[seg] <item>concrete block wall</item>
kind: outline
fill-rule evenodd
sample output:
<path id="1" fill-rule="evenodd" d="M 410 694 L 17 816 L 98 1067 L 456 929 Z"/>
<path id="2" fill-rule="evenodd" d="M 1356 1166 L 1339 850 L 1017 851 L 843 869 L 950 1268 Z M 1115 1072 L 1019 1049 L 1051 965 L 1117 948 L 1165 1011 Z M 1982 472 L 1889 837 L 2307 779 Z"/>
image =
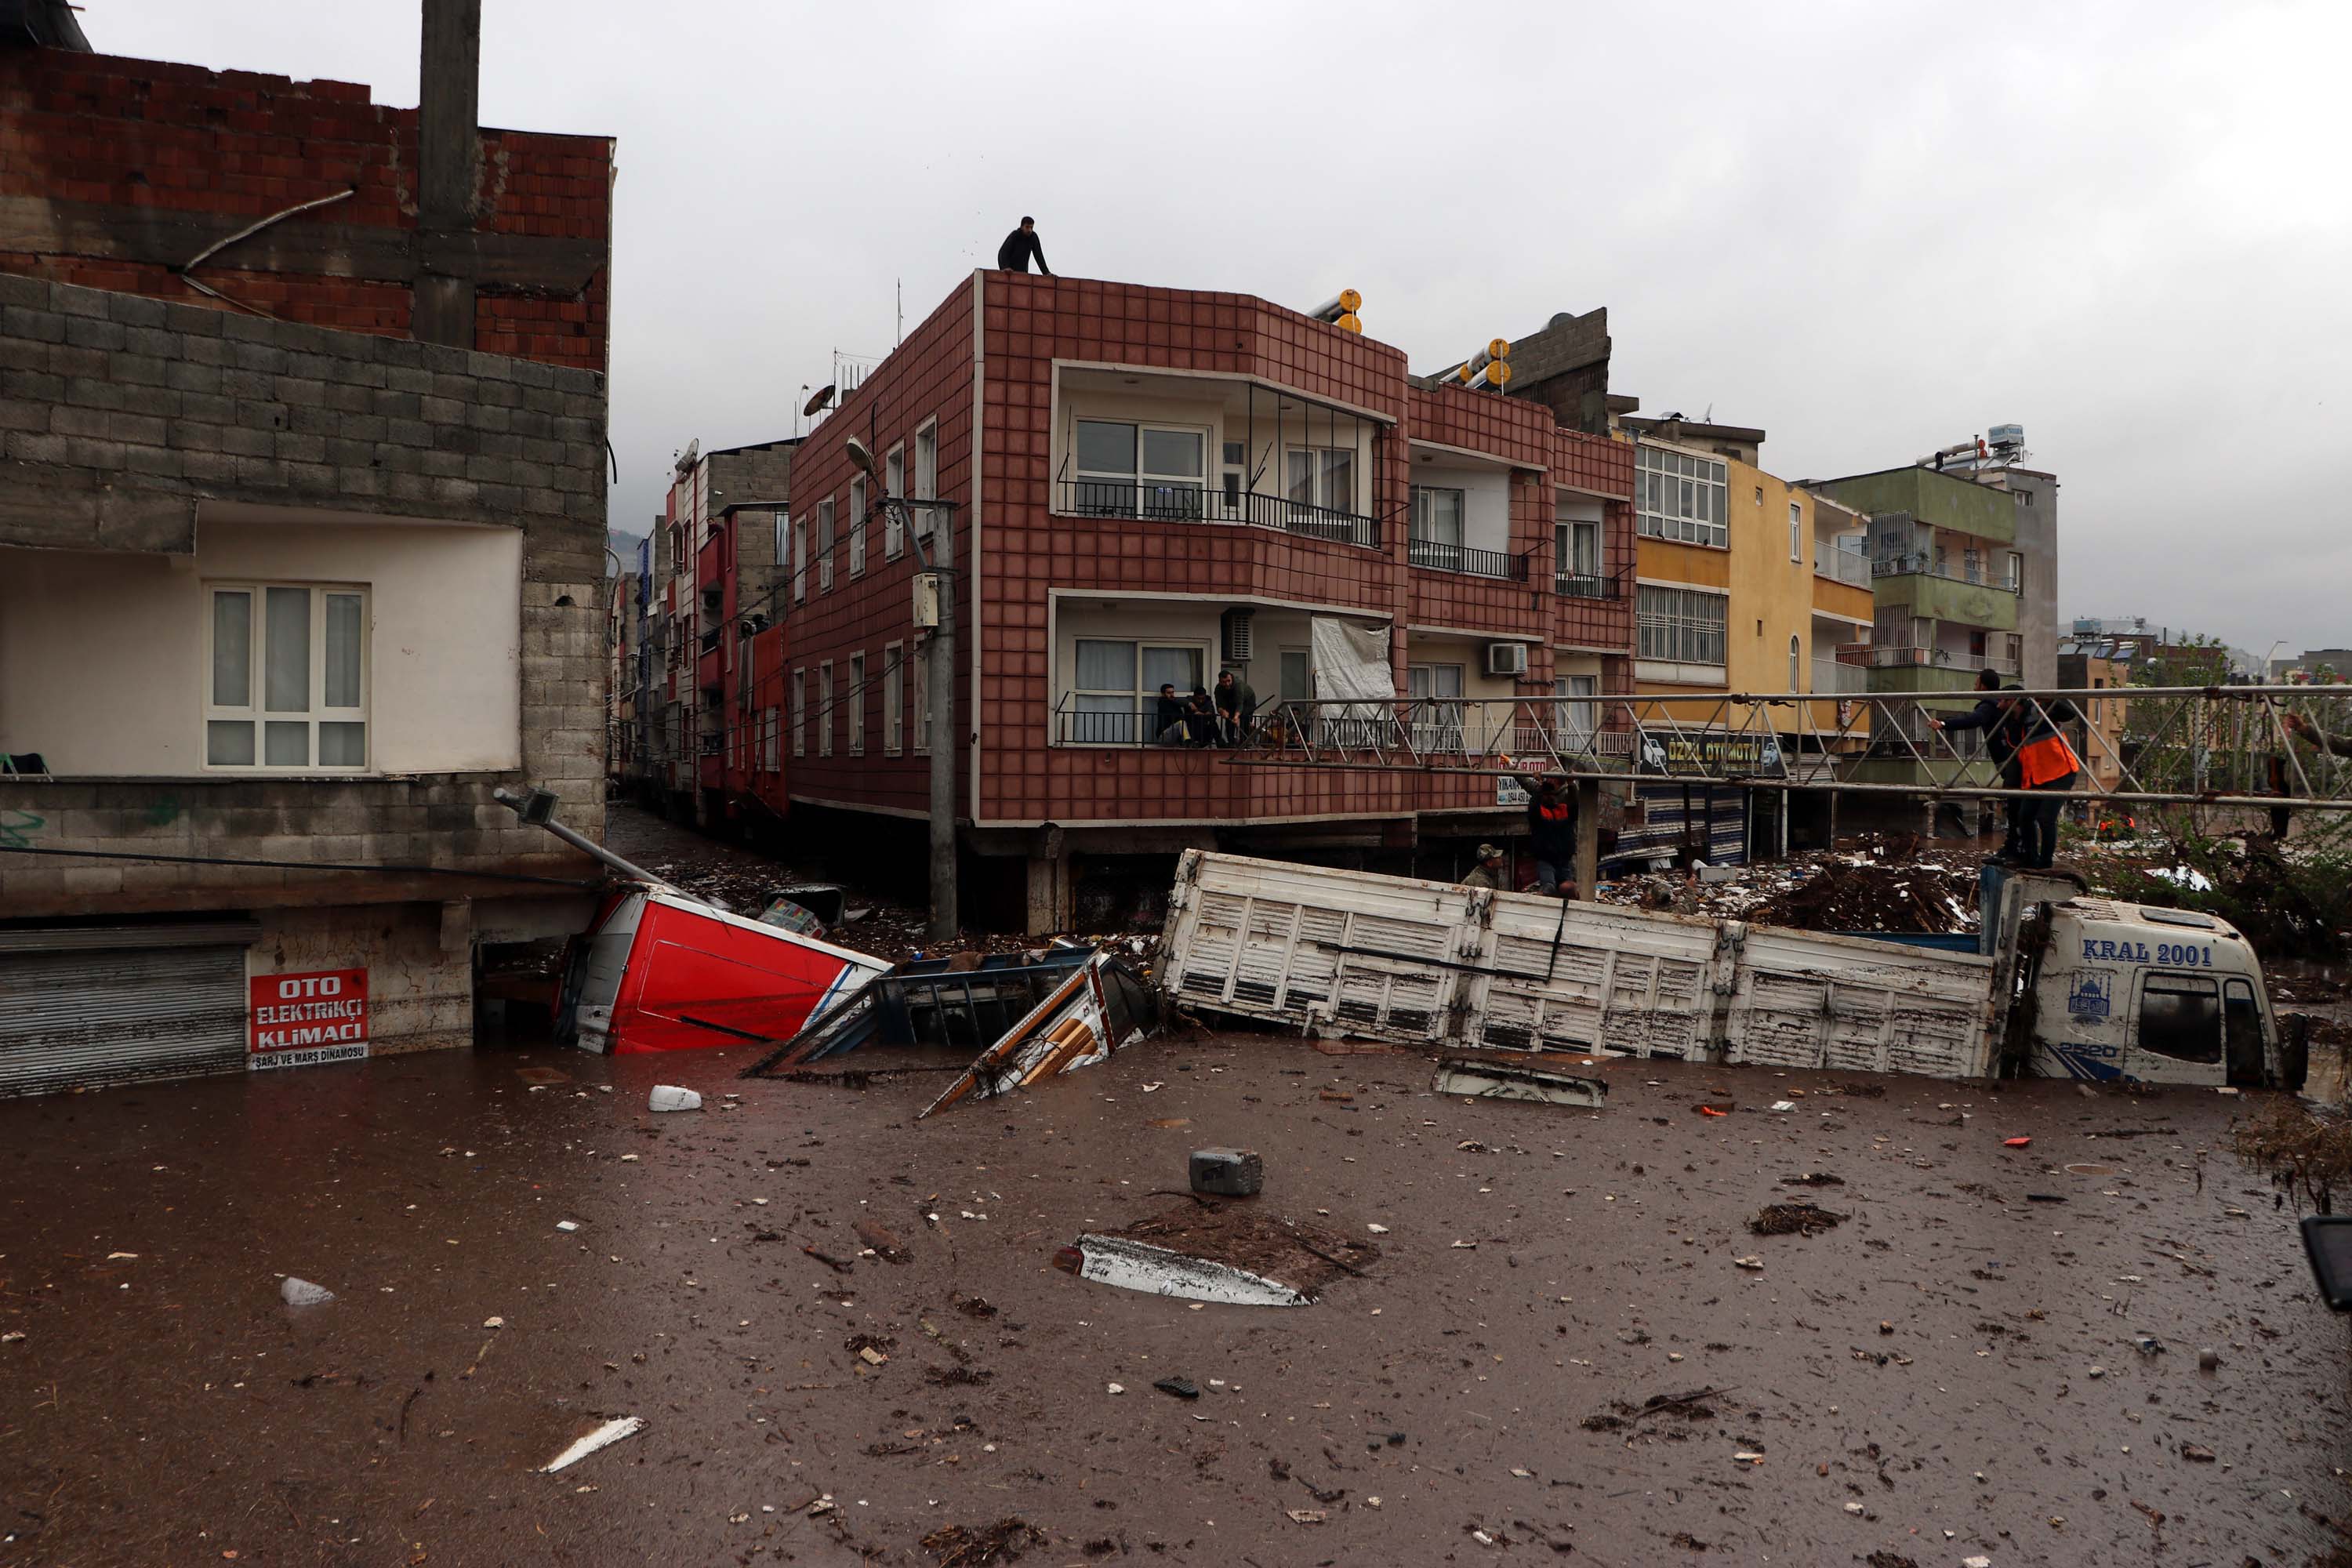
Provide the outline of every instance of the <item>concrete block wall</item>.
<path id="1" fill-rule="evenodd" d="M 593 837 L 601 835 L 605 724 L 604 575 L 605 395 L 603 374 L 410 342 L 236 316 L 33 279 L 0 276 L 0 570 L 12 547 L 190 552 L 201 508 L 215 502 L 516 527 L 521 533 L 521 767 L 516 772 L 337 781 L 224 774 L 167 779 L 0 781 L 0 848 L 143 849 L 181 856 L 402 863 L 525 875 L 586 876 L 590 863 L 490 802 L 495 784 L 545 784 L 563 795 L 562 820 Z M 347 874 L 0 854 L 0 908 L 7 916 L 436 899 L 485 890 L 420 872 Z"/>

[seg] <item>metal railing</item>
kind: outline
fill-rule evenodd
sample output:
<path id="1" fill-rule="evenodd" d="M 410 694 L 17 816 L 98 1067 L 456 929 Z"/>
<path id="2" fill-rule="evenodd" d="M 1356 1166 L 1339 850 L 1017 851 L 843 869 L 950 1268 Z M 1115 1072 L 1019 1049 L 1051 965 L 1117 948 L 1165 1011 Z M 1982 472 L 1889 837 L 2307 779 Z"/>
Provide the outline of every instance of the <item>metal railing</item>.
<path id="1" fill-rule="evenodd" d="M 1937 647 L 1906 645 L 1874 645 L 1860 651 L 1857 658 L 1869 668 L 1900 668 L 1916 667 L 1938 668 L 1969 672 L 1990 669 L 2007 677 L 2019 674 L 2019 661 L 1990 656 L 1958 653 Z"/>
<path id="2" fill-rule="evenodd" d="M 1446 542 L 1415 537 L 1409 539 L 1408 563 L 1414 567 L 1505 580 L 1526 581 L 1529 575 L 1527 555 L 1477 549 Z"/>
<path id="3" fill-rule="evenodd" d="M 1215 711 L 1207 719 L 1187 718 L 1177 726 L 1163 727 L 1159 723 L 1156 696 L 1141 695 L 1132 708 L 1108 706 L 1117 700 L 1065 692 L 1055 702 L 1051 717 L 1051 742 L 1054 745 L 1176 748 L 1240 744 L 1253 738 L 1274 717 L 1271 711 L 1257 711 L 1238 725 Z"/>
<path id="4" fill-rule="evenodd" d="M 1872 563 L 1865 552 L 1836 546 L 1825 541 L 1816 541 L 1814 573 L 1851 585 L 1870 586 L 1874 574 Z"/>
<path id="5" fill-rule="evenodd" d="M 1843 695 L 1864 692 L 1868 688 L 1868 672 L 1866 667 L 1832 658 L 1815 658 L 1812 661 L 1812 688 L 1818 693 Z"/>
<path id="6" fill-rule="evenodd" d="M 1607 575 L 1568 572 L 1556 573 L 1554 580 L 1555 594 L 1562 597 L 1598 600 L 1611 600 L 1623 597 L 1623 572 Z"/>
<path id="7" fill-rule="evenodd" d="M 1938 565 L 1931 555 L 1921 552 L 1874 560 L 1870 565 L 1873 578 L 1909 575 L 1922 575 L 2016 594 L 2021 592 L 2020 587 L 2003 581 L 1991 581 L 1980 564 L 1972 563 L 1960 572 L 1955 572 L 1947 565 Z"/>
<path id="8" fill-rule="evenodd" d="M 1230 492 L 1196 484 L 1084 479 L 1060 482 L 1057 509 L 1066 515 L 1143 521 L 1226 524 L 1266 528 L 1305 537 L 1376 550 L 1382 548 L 1382 526 L 1379 519 L 1321 507 L 1257 491 Z"/>

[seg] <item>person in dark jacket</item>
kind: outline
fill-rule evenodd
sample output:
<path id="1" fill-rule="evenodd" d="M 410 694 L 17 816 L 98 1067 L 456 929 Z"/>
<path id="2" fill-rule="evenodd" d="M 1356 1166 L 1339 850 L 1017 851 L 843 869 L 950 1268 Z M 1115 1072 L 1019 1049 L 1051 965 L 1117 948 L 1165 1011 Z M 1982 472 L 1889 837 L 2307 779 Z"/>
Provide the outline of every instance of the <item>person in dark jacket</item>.
<path id="1" fill-rule="evenodd" d="M 2002 789 L 2020 790 L 2016 754 L 2022 741 L 2023 717 L 2015 703 L 2005 703 L 1996 695 L 1986 695 L 1976 703 L 1969 713 L 1959 718 L 1931 723 L 1940 731 L 1979 731 L 1986 735 L 1988 757 L 1999 768 Z M 2011 797 L 2004 800 L 2005 837 L 1997 858 L 2007 862 L 2022 859 L 2021 828 L 2028 803 Z M 1979 692 L 1993 694 L 2000 690 L 2000 676 L 1990 668 L 1979 672 L 1975 686 Z"/>
<path id="2" fill-rule="evenodd" d="M 2323 730 L 2304 715 L 2289 712 L 2283 715 L 2283 722 L 2289 731 L 2322 750 L 2344 756 L 2352 757 L 2352 733 L 2337 734 Z"/>
<path id="3" fill-rule="evenodd" d="M 997 262 L 1000 268 L 1026 273 L 1031 259 L 1034 258 L 1037 271 L 1042 275 L 1052 276 L 1042 252 L 1042 247 L 1035 233 L 1034 217 L 1024 216 L 1016 229 L 1009 234 L 1000 247 Z"/>
<path id="4" fill-rule="evenodd" d="M 2061 700 L 2046 704 L 2003 693 L 2000 700 L 2004 721 L 2014 715 L 2019 740 L 2013 753 L 2019 787 L 2035 796 L 2021 803 L 2018 863 L 2028 868 L 2046 869 L 2053 866 L 2057 821 L 2066 797 L 2081 776 L 2082 764 L 2060 727 L 2079 718 L 2073 703 Z M 1930 720 L 1937 729 L 1971 727 L 1958 721 Z"/>
<path id="5" fill-rule="evenodd" d="M 1159 690 L 1153 723 L 1153 737 L 1157 744 L 1172 746 L 1185 744 L 1185 706 L 1178 697 L 1173 683 L 1163 683 Z"/>
<path id="6" fill-rule="evenodd" d="M 1213 695 L 1217 712 L 1221 742 L 1229 747 L 1241 744 L 1247 737 L 1257 702 L 1254 689 L 1232 669 L 1221 671 Z"/>
<path id="7" fill-rule="evenodd" d="M 1522 777 L 1517 781 L 1528 790 L 1528 822 L 1538 891 L 1565 898 L 1574 898 L 1579 821 L 1576 798 L 1570 788 L 1554 778 L 1532 779 Z"/>
<path id="8" fill-rule="evenodd" d="M 1183 715 L 1189 744 L 1198 747 L 1207 747 L 1216 740 L 1217 713 L 1208 690 L 1196 686 L 1191 697 L 1186 700 Z"/>

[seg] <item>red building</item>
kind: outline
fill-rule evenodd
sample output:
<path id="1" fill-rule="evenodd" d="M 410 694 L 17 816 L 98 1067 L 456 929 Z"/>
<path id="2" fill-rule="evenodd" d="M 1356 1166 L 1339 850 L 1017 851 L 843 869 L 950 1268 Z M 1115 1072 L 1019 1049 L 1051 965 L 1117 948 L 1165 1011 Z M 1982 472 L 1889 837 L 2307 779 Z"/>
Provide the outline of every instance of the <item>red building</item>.
<path id="1" fill-rule="evenodd" d="M 911 609 L 913 552 L 844 450 L 854 433 L 875 453 L 891 492 L 913 498 L 914 525 L 951 533 L 959 624 L 956 746 L 969 907 L 1042 931 L 1067 926 L 1075 884 L 1115 856 L 1163 855 L 1197 843 L 1301 855 L 1383 852 L 1450 875 L 1457 846 L 1517 827 L 1493 780 L 1227 765 L 1228 752 L 1152 745 L 1158 685 L 1208 686 L 1227 668 L 1249 681 L 1263 706 L 1315 696 L 1310 624 L 1325 617 L 1383 635 L 1398 693 L 1442 698 L 1587 697 L 1631 690 L 1632 447 L 1560 427 L 1543 403 L 1422 384 L 1396 348 L 1250 297 L 983 270 L 958 288 L 801 447 L 793 463 L 781 765 L 795 819 L 837 843 L 841 827 L 904 824 L 885 841 L 919 855 L 928 804 L 927 692 Z"/>

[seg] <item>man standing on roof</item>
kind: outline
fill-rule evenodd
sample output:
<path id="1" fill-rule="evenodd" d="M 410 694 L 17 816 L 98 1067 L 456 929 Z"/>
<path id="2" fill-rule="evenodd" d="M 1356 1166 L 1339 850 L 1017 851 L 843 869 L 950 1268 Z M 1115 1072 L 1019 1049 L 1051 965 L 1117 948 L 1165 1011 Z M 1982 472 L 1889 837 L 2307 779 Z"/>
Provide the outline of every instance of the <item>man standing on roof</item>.
<path id="1" fill-rule="evenodd" d="M 1024 216 L 1016 229 L 1009 234 L 1000 247 L 997 262 L 1000 268 L 1026 273 L 1031 258 L 1035 260 L 1037 271 L 1042 275 L 1052 276 L 1042 252 L 1042 247 L 1035 233 L 1034 217 Z"/>

